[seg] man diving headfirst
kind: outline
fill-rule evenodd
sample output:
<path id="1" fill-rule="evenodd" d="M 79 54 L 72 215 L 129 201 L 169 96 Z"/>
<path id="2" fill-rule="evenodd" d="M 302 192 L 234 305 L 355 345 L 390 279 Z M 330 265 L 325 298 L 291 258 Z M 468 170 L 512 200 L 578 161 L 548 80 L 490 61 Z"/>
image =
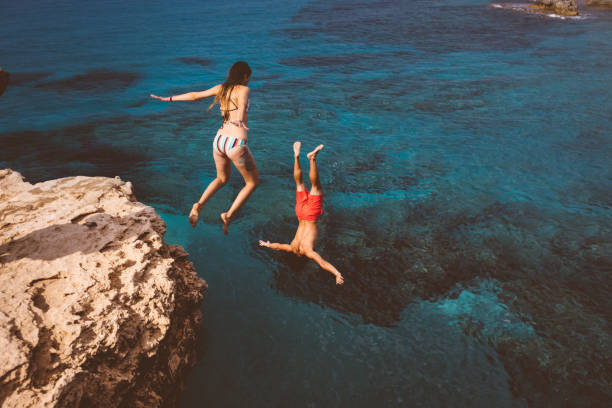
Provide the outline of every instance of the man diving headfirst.
<path id="1" fill-rule="evenodd" d="M 317 153 L 325 146 L 321 144 L 311 152 L 307 154 L 310 164 L 310 169 L 309 176 L 312 187 L 310 191 L 306 190 L 305 185 L 302 179 L 302 173 L 299 161 L 301 142 L 295 142 L 293 146 L 294 154 L 294 170 L 293 174 L 296 185 L 296 205 L 295 209 L 299 224 L 294 238 L 290 244 L 271 243 L 268 241 L 259 240 L 259 245 L 276 250 L 283 250 L 288 252 L 292 252 L 300 256 L 304 255 L 318 263 L 320 267 L 334 275 L 336 280 L 336 284 L 340 285 L 344 283 L 344 279 L 338 270 L 331 264 L 322 258 L 314 249 L 315 242 L 317 238 L 318 232 L 317 220 L 322 213 L 322 203 L 323 195 L 318 173 L 316 162 Z"/>

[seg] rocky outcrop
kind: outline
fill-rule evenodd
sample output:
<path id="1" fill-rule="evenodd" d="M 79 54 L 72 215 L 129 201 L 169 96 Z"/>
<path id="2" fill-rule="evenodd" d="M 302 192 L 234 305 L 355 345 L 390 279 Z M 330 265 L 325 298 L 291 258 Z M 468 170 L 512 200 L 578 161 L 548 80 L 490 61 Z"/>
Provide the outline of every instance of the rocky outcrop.
<path id="1" fill-rule="evenodd" d="M 612 0 L 589 0 L 587 3 L 587 5 L 592 6 L 599 6 L 612 7 Z"/>
<path id="2" fill-rule="evenodd" d="M 516 10 L 531 13 L 537 13 L 549 15 L 555 14 L 562 16 L 579 16 L 579 10 L 575 0 L 536 0 L 535 4 L 519 3 L 491 3 L 492 7 Z"/>
<path id="3" fill-rule="evenodd" d="M 575 0 L 536 0 L 535 4 L 531 7 L 536 10 L 550 11 L 556 14 L 566 16 L 575 16 L 579 15 L 579 10 Z"/>
<path id="4" fill-rule="evenodd" d="M 165 224 L 152 208 L 135 201 L 130 182 L 100 177 L 71 177 L 34 184 L 24 182 L 20 174 L 9 170 L 0 170 L 0 349 L 0 403 L 1 407 L 148 407 L 173 406 L 185 374 L 195 360 L 195 341 L 201 319 L 200 304 L 207 285 L 196 274 L 182 247 L 164 244 Z"/>
<path id="5" fill-rule="evenodd" d="M 4 71 L 1 67 L 0 69 L 0 96 L 3 94 L 5 90 L 8 85 L 10 77 L 10 74 L 6 71 Z"/>

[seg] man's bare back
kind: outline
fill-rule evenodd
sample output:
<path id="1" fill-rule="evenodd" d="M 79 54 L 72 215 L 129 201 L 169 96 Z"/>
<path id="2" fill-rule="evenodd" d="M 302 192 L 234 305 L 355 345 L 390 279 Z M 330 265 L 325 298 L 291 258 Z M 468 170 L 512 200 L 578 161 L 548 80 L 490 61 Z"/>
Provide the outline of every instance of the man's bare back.
<path id="1" fill-rule="evenodd" d="M 302 177 L 302 173 L 299 163 L 299 158 L 301 142 L 294 142 L 294 179 L 296 183 L 296 215 L 298 216 L 299 224 L 294 238 L 290 244 L 271 243 L 268 241 L 259 241 L 260 246 L 266 247 L 276 250 L 282 250 L 293 253 L 299 256 L 306 256 L 312 259 L 320 265 L 320 267 L 334 275 L 336 279 L 336 284 L 340 285 L 344 283 L 344 279 L 338 270 L 331 264 L 322 258 L 314 249 L 318 233 L 317 219 L 322 214 L 322 189 L 319 181 L 318 172 L 316 164 L 316 155 L 324 146 L 320 145 L 307 155 L 310 162 L 310 173 L 309 175 L 312 186 L 310 192 L 306 190 Z"/>
<path id="2" fill-rule="evenodd" d="M 292 248 L 292 252 L 298 255 L 304 255 L 308 252 L 314 250 L 314 245 L 316 241 L 318 234 L 318 227 L 316 222 L 301 220 L 299 220 L 299 224 L 295 236 L 290 245 Z"/>

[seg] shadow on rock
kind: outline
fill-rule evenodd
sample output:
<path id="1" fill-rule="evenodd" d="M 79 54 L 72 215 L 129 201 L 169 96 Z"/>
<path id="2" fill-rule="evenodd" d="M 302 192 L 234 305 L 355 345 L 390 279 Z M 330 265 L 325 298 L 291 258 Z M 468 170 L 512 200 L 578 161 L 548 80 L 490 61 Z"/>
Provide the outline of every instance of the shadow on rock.
<path id="1" fill-rule="evenodd" d="M 34 231 L 23 237 L 9 242 L 0 246 L 0 264 L 10 262 L 24 258 L 51 261 L 78 252 L 85 254 L 114 250 L 125 241 L 134 238 L 147 242 L 147 233 L 140 233 L 142 229 L 131 227 L 136 224 L 144 224 L 150 221 L 152 209 L 144 210 L 122 217 L 114 217 L 105 213 L 100 208 L 99 212 L 81 214 L 74 218 L 71 223 L 54 225 Z"/>

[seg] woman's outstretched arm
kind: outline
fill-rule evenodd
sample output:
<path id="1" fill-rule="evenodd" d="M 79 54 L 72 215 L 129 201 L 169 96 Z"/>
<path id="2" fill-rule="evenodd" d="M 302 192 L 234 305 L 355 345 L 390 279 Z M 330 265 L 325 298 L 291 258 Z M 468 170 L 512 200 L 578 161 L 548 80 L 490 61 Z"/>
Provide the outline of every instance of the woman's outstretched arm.
<path id="1" fill-rule="evenodd" d="M 217 85 L 207 90 L 196 92 L 191 92 L 183 94 L 166 97 L 162 97 L 152 94 L 150 95 L 151 97 L 165 102 L 182 101 L 192 101 L 201 99 L 216 95 L 222 85 Z"/>

